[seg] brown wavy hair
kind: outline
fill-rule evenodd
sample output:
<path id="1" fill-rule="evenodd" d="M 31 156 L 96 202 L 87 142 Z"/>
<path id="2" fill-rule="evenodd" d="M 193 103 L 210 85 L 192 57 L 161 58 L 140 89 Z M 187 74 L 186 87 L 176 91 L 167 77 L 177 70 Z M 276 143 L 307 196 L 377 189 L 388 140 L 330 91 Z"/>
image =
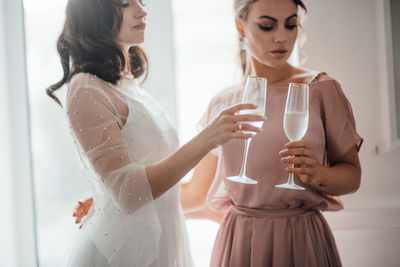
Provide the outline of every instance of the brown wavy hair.
<path id="1" fill-rule="evenodd" d="M 234 0 L 234 8 L 235 16 L 243 20 L 246 20 L 248 12 L 249 6 L 254 3 L 258 1 L 256 0 Z M 246 73 L 247 63 L 247 58 L 246 51 L 244 50 L 240 50 L 239 55 L 242 72 L 245 76 Z M 293 0 L 297 7 L 301 7 L 306 13 L 308 11 L 307 10 L 306 6 L 302 0 Z M 241 42 L 241 38 L 239 35 L 239 42 Z M 301 29 L 301 24 L 300 27 Z"/>
<path id="2" fill-rule="evenodd" d="M 115 84 L 121 79 L 121 73 L 124 69 L 126 64 L 124 55 L 116 41 L 119 32 L 121 27 L 123 14 L 121 0 L 69 0 L 66 9 L 66 18 L 63 29 L 57 41 L 57 49 L 61 62 L 63 70 L 63 76 L 60 81 L 50 86 L 46 90 L 47 94 L 61 106 L 61 103 L 54 93 L 57 90 L 70 81 L 73 76 L 81 72 L 90 73 L 110 83 Z M 138 46 L 133 46 L 129 49 L 130 63 L 130 70 L 133 76 L 137 78 L 143 75 L 146 80 L 148 73 L 148 60 L 143 50 Z"/>

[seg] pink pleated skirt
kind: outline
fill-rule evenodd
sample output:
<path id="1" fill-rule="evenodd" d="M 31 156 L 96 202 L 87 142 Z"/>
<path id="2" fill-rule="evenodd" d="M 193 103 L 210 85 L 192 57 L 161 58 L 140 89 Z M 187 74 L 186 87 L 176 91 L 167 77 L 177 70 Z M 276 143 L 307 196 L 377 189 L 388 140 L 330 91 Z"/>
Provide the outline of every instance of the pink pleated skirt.
<path id="1" fill-rule="evenodd" d="M 316 210 L 290 209 L 276 210 L 263 210 L 232 206 L 231 210 L 225 217 L 218 232 L 213 252 L 211 263 L 211 267 L 333 267 L 342 266 L 333 235 L 326 221 L 320 212 Z"/>

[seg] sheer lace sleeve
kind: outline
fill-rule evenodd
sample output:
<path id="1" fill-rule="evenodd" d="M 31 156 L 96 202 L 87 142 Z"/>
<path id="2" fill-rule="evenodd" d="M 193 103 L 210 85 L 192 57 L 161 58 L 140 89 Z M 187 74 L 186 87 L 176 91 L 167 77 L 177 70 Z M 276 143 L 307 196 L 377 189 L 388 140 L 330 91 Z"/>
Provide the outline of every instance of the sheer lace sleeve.
<path id="1" fill-rule="evenodd" d="M 67 104 L 68 116 L 71 128 L 94 172 L 110 194 L 116 205 L 123 211 L 131 214 L 152 200 L 151 190 L 146 176 L 145 167 L 134 162 L 131 157 L 121 132 L 127 112 L 125 103 L 118 96 L 108 84 L 97 78 L 88 76 L 86 79 L 77 79 L 71 84 L 67 98 Z"/>
<path id="2" fill-rule="evenodd" d="M 67 117 L 69 121 L 72 134 L 76 143 L 83 167 L 89 177 L 90 184 L 95 186 L 92 218 L 87 219 L 82 231 L 88 232 L 91 239 L 110 264 L 110 266 L 125 266 L 128 262 L 134 266 L 148 266 L 157 257 L 161 232 L 161 228 L 144 165 L 134 161 L 134 149 L 129 149 L 123 135 L 123 128 L 129 113 L 129 109 L 123 95 L 111 85 L 92 75 L 82 73 L 77 75 L 70 81 L 65 105 Z"/>

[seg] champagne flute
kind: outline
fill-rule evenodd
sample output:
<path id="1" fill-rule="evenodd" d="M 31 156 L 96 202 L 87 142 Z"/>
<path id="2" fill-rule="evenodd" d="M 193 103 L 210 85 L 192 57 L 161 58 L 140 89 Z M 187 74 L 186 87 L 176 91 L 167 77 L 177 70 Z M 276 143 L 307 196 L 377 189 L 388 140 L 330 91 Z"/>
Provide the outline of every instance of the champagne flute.
<path id="1" fill-rule="evenodd" d="M 261 115 L 265 116 L 266 99 L 267 89 L 267 79 L 264 78 L 248 76 L 242 99 L 242 103 L 251 103 L 257 105 L 256 109 L 246 110 L 240 111 L 240 114 L 254 114 Z M 238 175 L 234 176 L 227 177 L 228 180 L 241 183 L 250 184 L 257 184 L 258 182 L 246 176 L 246 165 L 248 152 L 251 140 L 251 138 L 245 139 L 245 152 L 240 172 Z M 257 127 L 261 128 L 263 124 L 263 121 L 259 121 L 255 122 L 245 122 Z"/>
<path id="2" fill-rule="evenodd" d="M 294 83 L 290 83 L 287 96 L 285 111 L 283 122 L 284 130 L 286 135 L 290 141 L 294 141 L 301 140 L 304 136 L 307 131 L 308 127 L 309 119 L 309 86 L 306 84 Z M 294 183 L 294 174 L 290 172 L 287 182 L 283 184 L 275 185 L 275 187 L 280 188 L 300 190 L 305 190 L 305 188 Z M 290 166 L 293 167 L 293 164 Z"/>

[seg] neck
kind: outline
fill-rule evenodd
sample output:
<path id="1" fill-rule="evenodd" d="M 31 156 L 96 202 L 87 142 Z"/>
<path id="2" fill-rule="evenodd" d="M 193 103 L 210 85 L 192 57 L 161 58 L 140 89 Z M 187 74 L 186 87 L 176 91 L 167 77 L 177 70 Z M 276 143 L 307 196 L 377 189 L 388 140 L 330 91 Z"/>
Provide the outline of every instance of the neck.
<path id="1" fill-rule="evenodd" d="M 130 72 L 131 68 L 130 67 L 130 57 L 128 51 L 127 54 L 126 52 L 124 56 L 125 58 L 125 63 L 124 72 Z"/>
<path id="2" fill-rule="evenodd" d="M 124 56 L 125 61 L 125 65 L 123 71 L 124 72 L 130 72 L 130 62 L 129 47 L 123 47 L 122 51 Z"/>
<path id="3" fill-rule="evenodd" d="M 271 67 L 261 63 L 255 59 L 251 58 L 249 66 L 249 73 L 254 76 L 260 77 L 264 77 L 268 79 L 268 85 L 270 86 L 279 85 L 289 79 L 293 73 L 294 69 L 294 67 L 288 63 L 278 67 Z"/>

